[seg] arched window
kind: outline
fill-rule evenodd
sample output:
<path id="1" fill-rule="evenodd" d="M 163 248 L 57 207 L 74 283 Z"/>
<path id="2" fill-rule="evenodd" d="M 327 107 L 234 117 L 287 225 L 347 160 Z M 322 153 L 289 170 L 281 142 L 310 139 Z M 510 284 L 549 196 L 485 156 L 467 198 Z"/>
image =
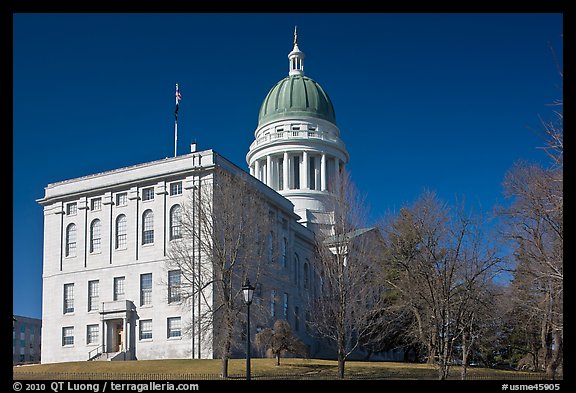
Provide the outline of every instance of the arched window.
<path id="1" fill-rule="evenodd" d="M 283 238 L 282 247 L 282 267 L 285 268 L 287 267 L 287 239 L 285 238 Z"/>
<path id="2" fill-rule="evenodd" d="M 305 289 L 307 289 L 309 285 L 309 273 L 308 271 L 309 261 L 307 257 L 303 266 L 303 285 Z"/>
<path id="3" fill-rule="evenodd" d="M 170 240 L 182 238 L 182 209 L 180 205 L 174 205 L 170 211 Z"/>
<path id="4" fill-rule="evenodd" d="M 90 253 L 96 253 L 101 251 L 101 223 L 99 219 L 92 220 L 90 227 Z"/>
<path id="5" fill-rule="evenodd" d="M 127 220 L 125 215 L 122 214 L 117 217 L 116 222 L 116 249 L 127 249 Z"/>
<path id="6" fill-rule="evenodd" d="M 147 210 L 143 213 L 142 226 L 142 244 L 152 244 L 154 241 L 154 218 L 152 210 Z"/>
<path id="7" fill-rule="evenodd" d="M 66 231 L 66 239 L 65 256 L 68 257 L 72 257 L 76 256 L 76 225 L 72 223 L 67 226 Z"/>
<path id="8" fill-rule="evenodd" d="M 300 274 L 299 270 L 300 262 L 298 254 L 295 253 L 294 260 L 294 282 L 297 288 L 300 284 Z"/>

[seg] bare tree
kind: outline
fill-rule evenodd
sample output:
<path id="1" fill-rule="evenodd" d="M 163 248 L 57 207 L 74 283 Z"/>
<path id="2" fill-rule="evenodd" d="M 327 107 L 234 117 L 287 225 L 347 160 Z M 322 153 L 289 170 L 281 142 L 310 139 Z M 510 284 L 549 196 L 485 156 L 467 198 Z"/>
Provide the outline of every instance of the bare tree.
<path id="1" fill-rule="evenodd" d="M 381 239 L 376 228 L 365 227 L 366 218 L 365 203 L 358 193 L 348 174 L 344 171 L 332 189 L 331 214 L 328 233 L 317 232 L 316 243 L 316 268 L 320 277 L 320 293 L 317 299 L 313 299 L 310 309 L 314 311 L 308 325 L 321 337 L 334 344 L 337 352 L 339 378 L 344 378 L 345 363 L 347 358 L 372 331 L 377 324 L 377 311 L 380 306 L 380 294 L 375 288 L 373 281 L 379 268 L 378 253 Z"/>
<path id="2" fill-rule="evenodd" d="M 172 241 L 168 254 L 168 268 L 181 271 L 180 294 L 185 307 L 190 307 L 193 311 L 193 319 L 186 332 L 194 337 L 203 337 L 208 345 L 213 345 L 215 354 L 222 359 L 221 374 L 225 379 L 228 374 L 228 360 L 239 333 L 241 327 L 238 321 L 245 319 L 239 317 L 245 308 L 242 298 L 241 286 L 248 276 L 252 282 L 257 282 L 262 271 L 263 262 L 268 258 L 267 235 L 271 232 L 272 224 L 267 203 L 250 184 L 251 179 L 243 172 L 231 173 L 216 166 L 211 176 L 206 176 L 200 183 L 196 184 L 190 198 L 183 204 L 179 220 L 180 228 L 176 241 Z"/>
<path id="3" fill-rule="evenodd" d="M 454 217 L 449 208 L 437 198 L 434 193 L 426 192 L 409 208 L 401 209 L 400 214 L 384 227 L 387 248 L 386 261 L 388 265 L 384 279 L 384 285 L 397 291 L 399 302 L 414 315 L 413 336 L 426 348 L 428 363 L 437 365 L 440 379 L 446 379 L 455 354 L 456 343 L 465 344 L 464 357 L 468 353 L 476 324 L 478 303 L 498 269 L 500 261 L 494 249 L 485 249 L 480 228 L 481 222 L 459 209 Z"/>
<path id="4" fill-rule="evenodd" d="M 498 210 L 504 221 L 504 237 L 512 242 L 517 265 L 514 275 L 515 296 L 524 298 L 529 301 L 516 304 L 520 307 L 524 307 L 529 314 L 540 317 L 539 322 L 541 334 L 542 365 L 550 378 L 555 377 L 557 370 L 562 365 L 563 349 L 563 183 L 562 167 L 544 168 L 519 162 L 507 173 L 504 183 L 505 195 L 514 200 L 510 206 Z"/>
<path id="5" fill-rule="evenodd" d="M 299 339 L 295 336 L 290 327 L 289 323 L 285 320 L 277 319 L 274 324 L 273 329 L 267 328 L 256 334 L 255 339 L 257 347 L 262 350 L 270 350 L 276 359 L 276 365 L 280 367 L 280 359 L 282 352 L 288 352 L 293 354 L 302 356 L 306 355 L 306 345 Z"/>

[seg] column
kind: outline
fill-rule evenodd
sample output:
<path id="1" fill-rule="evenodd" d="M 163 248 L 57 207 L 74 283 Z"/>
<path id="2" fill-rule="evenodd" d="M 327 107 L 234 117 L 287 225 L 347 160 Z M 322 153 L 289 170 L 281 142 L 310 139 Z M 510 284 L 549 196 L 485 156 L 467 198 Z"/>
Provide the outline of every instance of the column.
<path id="1" fill-rule="evenodd" d="M 100 335 L 101 336 L 101 340 L 102 352 L 105 352 L 106 348 L 105 347 L 105 339 L 106 341 L 105 334 L 105 330 L 106 322 L 103 320 L 102 319 Z M 102 308 L 102 312 L 104 311 Z"/>
<path id="2" fill-rule="evenodd" d="M 309 189 L 308 180 L 309 162 L 308 157 L 308 153 L 307 151 L 303 151 L 303 163 L 302 161 L 303 167 L 301 173 L 301 181 L 300 188 L 303 189 Z"/>
<path id="3" fill-rule="evenodd" d="M 260 175 L 260 164 L 259 160 L 256 160 L 254 164 L 254 168 L 255 176 L 257 179 L 261 180 Z"/>
<path id="4" fill-rule="evenodd" d="M 251 165 L 249 168 L 250 175 L 254 176 L 254 167 Z"/>
<path id="5" fill-rule="evenodd" d="M 334 192 L 339 192 L 340 182 L 339 160 L 339 159 L 340 158 L 335 157 L 334 160 L 334 177 L 335 175 L 334 182 L 335 188 Z"/>
<path id="6" fill-rule="evenodd" d="M 282 172 L 283 180 L 283 187 L 284 191 L 289 189 L 288 176 L 289 172 L 288 169 L 289 163 L 289 159 L 288 152 L 284 152 L 283 157 L 283 174 Z"/>
<path id="7" fill-rule="evenodd" d="M 322 153 L 321 160 L 321 188 L 320 186 L 321 191 L 326 191 L 326 183 L 327 185 L 326 178 L 326 154 L 324 153 Z"/>
<path id="8" fill-rule="evenodd" d="M 127 353 L 129 346 L 127 339 L 128 335 L 127 322 L 127 317 L 124 317 L 123 320 L 123 346 L 122 350 Z"/>
<path id="9" fill-rule="evenodd" d="M 269 187 L 273 187 L 272 180 L 272 160 L 271 155 L 268 155 L 266 159 L 266 183 Z"/>

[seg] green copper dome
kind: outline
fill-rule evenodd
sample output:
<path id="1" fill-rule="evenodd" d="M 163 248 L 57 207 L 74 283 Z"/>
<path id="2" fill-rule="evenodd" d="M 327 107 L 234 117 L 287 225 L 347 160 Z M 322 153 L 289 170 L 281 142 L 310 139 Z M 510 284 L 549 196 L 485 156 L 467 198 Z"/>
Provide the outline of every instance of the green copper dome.
<path id="1" fill-rule="evenodd" d="M 303 116 L 319 118 L 330 122 L 336 124 L 334 108 L 330 98 L 319 84 L 310 78 L 303 75 L 290 75 L 277 83 L 269 92 L 264 100 L 260 110 L 259 117 L 258 126 L 275 121 L 287 118 L 299 117 Z"/>

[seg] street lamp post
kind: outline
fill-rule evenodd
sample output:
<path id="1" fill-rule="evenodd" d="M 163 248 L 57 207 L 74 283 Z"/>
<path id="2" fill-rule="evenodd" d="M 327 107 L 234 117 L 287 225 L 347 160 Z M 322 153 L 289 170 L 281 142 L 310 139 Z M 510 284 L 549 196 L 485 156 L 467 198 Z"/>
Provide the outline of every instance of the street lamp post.
<path id="1" fill-rule="evenodd" d="M 255 288 L 250 283 L 249 279 L 246 279 L 245 283 L 242 288 L 243 293 L 245 302 L 247 306 L 247 334 L 246 357 L 246 380 L 250 380 L 251 375 L 250 364 L 250 306 L 252 302 L 253 295 Z"/>

